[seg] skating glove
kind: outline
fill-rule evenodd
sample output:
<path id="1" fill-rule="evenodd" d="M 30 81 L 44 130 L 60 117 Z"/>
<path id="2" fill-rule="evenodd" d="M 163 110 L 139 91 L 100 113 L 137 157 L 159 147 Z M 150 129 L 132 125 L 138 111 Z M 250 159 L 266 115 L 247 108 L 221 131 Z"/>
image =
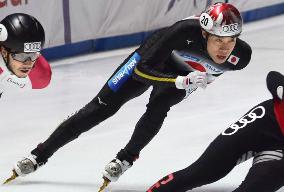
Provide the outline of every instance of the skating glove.
<path id="1" fill-rule="evenodd" d="M 179 89 L 183 89 L 187 90 L 192 88 L 193 87 L 200 87 L 204 89 L 206 88 L 207 84 L 207 77 L 206 72 L 194 71 L 195 72 L 191 72 L 186 76 L 178 76 L 176 79 L 175 84 L 178 90 Z"/>

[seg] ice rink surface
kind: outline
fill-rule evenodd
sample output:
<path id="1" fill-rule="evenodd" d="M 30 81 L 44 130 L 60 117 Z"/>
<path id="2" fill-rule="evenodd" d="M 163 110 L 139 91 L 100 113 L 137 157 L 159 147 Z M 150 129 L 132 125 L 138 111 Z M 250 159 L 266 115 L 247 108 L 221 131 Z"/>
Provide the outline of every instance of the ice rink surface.
<path id="1" fill-rule="evenodd" d="M 252 47 L 253 53 L 251 62 L 246 69 L 236 72 L 227 72 L 204 90 L 198 90 L 181 103 L 172 108 L 160 132 L 154 139 L 142 152 L 139 159 L 130 170 L 123 175 L 118 182 L 111 184 L 105 192 L 142 192 L 163 176 L 173 171 L 184 168 L 194 162 L 216 136 L 234 122 L 255 105 L 271 97 L 265 85 L 266 74 L 271 70 L 276 70 L 284 73 L 284 24 L 284 15 L 262 21 L 246 24 L 241 38 L 247 41 Z M 5 94 L 0 101 L 0 115 L 1 119 L 0 138 L 0 181 L 4 181 L 10 175 L 13 164 L 23 156 L 27 155 L 38 143 L 46 139 L 61 121 L 90 101 L 97 93 L 116 68 L 132 50 L 122 50 L 118 51 L 84 56 L 53 62 L 53 79 L 48 89 L 19 94 Z M 81 136 L 76 140 L 62 148 L 51 158 L 47 164 L 36 172 L 23 178 L 19 178 L 8 185 L 0 187 L 0 192 L 96 192 L 102 183 L 102 169 L 128 141 L 136 123 L 145 110 L 150 91 L 149 90 L 141 96 L 125 104 L 116 115 Z M 244 178 L 251 164 L 250 160 L 237 167 L 223 179 L 215 183 L 193 190 L 195 192 L 229 192 L 236 188 Z"/>

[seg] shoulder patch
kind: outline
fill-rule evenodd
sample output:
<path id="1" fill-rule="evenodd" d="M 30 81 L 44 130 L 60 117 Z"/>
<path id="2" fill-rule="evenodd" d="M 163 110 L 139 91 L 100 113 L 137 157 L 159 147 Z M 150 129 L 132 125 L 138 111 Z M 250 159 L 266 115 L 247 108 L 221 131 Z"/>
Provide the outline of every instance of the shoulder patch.
<path id="1" fill-rule="evenodd" d="M 35 89 L 42 89 L 48 86 L 51 80 L 52 72 L 50 65 L 46 59 L 41 55 L 37 60 L 33 69 L 28 76 L 29 76 L 30 80 L 32 84 L 32 88 Z"/>
<path id="2" fill-rule="evenodd" d="M 240 58 L 234 55 L 230 55 L 230 56 L 227 61 L 232 64 L 235 65 L 237 65 L 240 59 Z"/>

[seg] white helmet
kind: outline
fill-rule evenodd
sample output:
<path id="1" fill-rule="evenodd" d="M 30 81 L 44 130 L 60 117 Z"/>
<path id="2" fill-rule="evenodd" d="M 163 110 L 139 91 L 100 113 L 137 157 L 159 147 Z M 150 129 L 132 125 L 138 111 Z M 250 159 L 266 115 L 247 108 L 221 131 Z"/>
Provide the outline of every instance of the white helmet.
<path id="1" fill-rule="evenodd" d="M 237 8 L 232 5 L 228 3 L 217 3 L 215 4 L 210 6 L 200 15 L 199 20 L 202 29 L 203 29 L 209 33 L 218 36 L 224 36 L 222 37 L 229 36 L 227 37 L 234 36 L 239 36 L 242 31 L 242 23 L 243 23 L 241 15 Z"/>

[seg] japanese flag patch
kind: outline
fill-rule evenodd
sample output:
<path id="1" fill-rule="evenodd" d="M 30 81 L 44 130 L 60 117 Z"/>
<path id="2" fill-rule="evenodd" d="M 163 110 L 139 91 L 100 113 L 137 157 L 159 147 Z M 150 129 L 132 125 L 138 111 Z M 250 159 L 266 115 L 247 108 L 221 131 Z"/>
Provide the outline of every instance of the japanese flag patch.
<path id="1" fill-rule="evenodd" d="M 232 64 L 235 65 L 237 65 L 238 61 L 239 63 L 240 58 L 234 55 L 230 55 L 230 56 L 227 61 Z"/>

